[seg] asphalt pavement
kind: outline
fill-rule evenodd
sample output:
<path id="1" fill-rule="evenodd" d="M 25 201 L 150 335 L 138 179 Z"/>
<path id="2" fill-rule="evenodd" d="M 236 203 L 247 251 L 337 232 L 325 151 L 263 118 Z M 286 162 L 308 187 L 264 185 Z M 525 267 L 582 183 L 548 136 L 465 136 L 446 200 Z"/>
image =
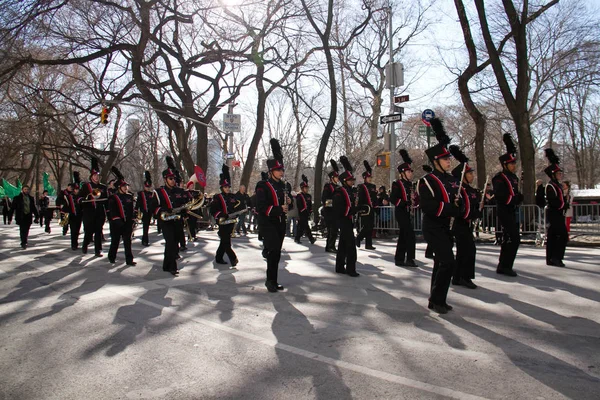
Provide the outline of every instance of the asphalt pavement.
<path id="1" fill-rule="evenodd" d="M 443 316 L 426 309 L 433 261 L 424 258 L 424 243 L 417 244 L 418 269 L 402 268 L 394 265 L 395 242 L 375 240 L 376 250 L 358 250 L 358 279 L 334 273 L 335 255 L 324 252 L 324 238 L 311 246 L 306 238 L 300 246 L 286 237 L 278 279 L 286 290 L 269 294 L 264 286 L 266 266 L 256 234 L 232 240 L 240 262 L 236 270 L 213 263 L 218 241 L 216 233 L 203 231 L 183 256 L 179 278 L 162 271 L 163 237 L 152 231 L 150 247 L 142 247 L 139 238 L 134 240 L 135 267 L 126 266 L 122 249 L 115 265 L 108 263 L 106 242 L 102 259 L 71 250 L 69 237 L 63 237 L 55 224 L 51 235 L 33 226 L 27 250 L 19 248 L 18 227 L 0 225 L 0 399 L 419 399 L 600 399 L 600 248 L 567 248 L 566 268 L 545 266 L 544 249 L 528 245 L 521 246 L 515 265 L 520 277 L 512 278 L 495 274 L 499 247 L 489 244 L 478 244 L 476 290 L 452 286 L 447 300 L 455 309 Z"/>

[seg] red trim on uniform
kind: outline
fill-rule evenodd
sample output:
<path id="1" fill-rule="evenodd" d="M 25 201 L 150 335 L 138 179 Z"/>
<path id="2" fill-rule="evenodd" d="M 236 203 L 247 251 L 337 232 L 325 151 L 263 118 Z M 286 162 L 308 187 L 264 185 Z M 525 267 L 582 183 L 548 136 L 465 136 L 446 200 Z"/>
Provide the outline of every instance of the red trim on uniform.
<path id="1" fill-rule="evenodd" d="M 449 203 L 450 201 L 448 193 L 445 188 L 445 187 L 441 181 L 433 174 L 429 174 L 429 176 L 430 176 L 435 179 L 435 180 L 438 184 L 441 190 L 444 200 L 445 203 Z"/>
<path id="2" fill-rule="evenodd" d="M 145 212 L 149 212 L 148 211 L 147 203 L 144 191 L 141 192 L 141 193 L 143 209 Z"/>
<path id="3" fill-rule="evenodd" d="M 510 195 L 506 202 L 506 205 L 508 205 L 511 201 L 515 194 L 513 189 L 512 184 L 508 178 L 504 173 L 501 173 L 501 175 L 507 183 L 508 185 Z"/>
<path id="4" fill-rule="evenodd" d="M 268 208 L 266 212 L 266 214 L 268 217 L 270 213 L 274 205 L 275 206 L 279 206 L 279 202 L 276 191 L 275 190 L 271 183 L 267 181 L 266 184 L 269 188 L 270 189 L 273 201 L 273 205 Z"/>
<path id="5" fill-rule="evenodd" d="M 554 182 L 550 182 L 551 185 L 555 191 L 560 200 L 561 204 L 559 208 L 559 210 L 562 210 L 563 209 L 565 205 L 564 200 L 562 188 L 558 187 Z"/>
<path id="6" fill-rule="evenodd" d="M 436 215 L 437 216 L 439 217 L 441 214 L 443 210 L 444 206 L 444 202 L 440 202 L 440 204 L 437 212 Z"/>
<path id="7" fill-rule="evenodd" d="M 465 212 L 463 216 L 463 219 L 467 219 L 470 213 L 470 201 L 467 193 L 465 189 L 463 188 L 461 188 L 461 190 L 463 194 L 463 198 L 465 202 L 465 208 L 466 208 Z"/>
<path id="8" fill-rule="evenodd" d="M 372 206 L 372 202 L 370 196 L 370 194 L 366 185 L 367 184 L 363 184 L 360 186 L 362 186 L 366 194 L 369 206 L 373 207 Z"/>
<path id="9" fill-rule="evenodd" d="M 87 189 L 88 187 L 89 194 L 92 194 L 92 188 L 90 183 L 88 183 L 90 182 L 86 183 Z M 92 203 L 95 208 L 96 206 L 96 202 L 94 198 L 93 197 L 92 195 Z"/>
<path id="10" fill-rule="evenodd" d="M 166 201 L 167 209 L 172 209 L 173 207 L 169 197 L 165 189 L 163 188 L 159 188 L 160 191 L 161 189 L 164 198 Z"/>
<path id="11" fill-rule="evenodd" d="M 119 208 L 119 212 L 121 216 L 122 219 L 125 220 L 125 217 L 123 205 L 118 195 L 113 195 L 116 200 L 117 200 L 117 204 Z M 116 217 L 112 219 L 116 219 Z"/>
<path id="12" fill-rule="evenodd" d="M 342 188 L 345 196 L 346 202 L 346 211 L 344 215 L 347 216 L 349 216 L 350 218 L 352 217 L 348 215 L 350 211 L 351 207 L 351 202 L 348 194 L 345 188 Z"/>
<path id="13" fill-rule="evenodd" d="M 227 207 L 224 199 L 222 195 L 222 194 L 217 195 L 219 196 L 222 208 L 224 213 L 227 214 Z"/>
<path id="14" fill-rule="evenodd" d="M 302 193 L 298 194 L 300 195 L 304 204 L 304 208 L 298 211 L 300 211 L 301 212 L 307 209 L 307 203 L 305 199 L 303 194 Z"/>
<path id="15" fill-rule="evenodd" d="M 71 210 L 71 212 L 75 215 L 77 215 L 76 212 L 75 204 L 73 198 L 73 196 L 69 194 L 68 196 L 68 200 Z"/>
<path id="16" fill-rule="evenodd" d="M 270 213 L 273 207 L 274 206 L 269 206 L 266 211 L 266 215 L 269 216 Z"/>

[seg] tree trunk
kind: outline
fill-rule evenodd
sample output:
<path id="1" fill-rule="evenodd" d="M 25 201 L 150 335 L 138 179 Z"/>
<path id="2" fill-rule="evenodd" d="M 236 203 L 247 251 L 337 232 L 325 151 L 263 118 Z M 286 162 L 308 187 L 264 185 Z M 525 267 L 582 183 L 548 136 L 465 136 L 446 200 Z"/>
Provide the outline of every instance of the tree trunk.
<path id="1" fill-rule="evenodd" d="M 256 78 L 257 98 L 257 104 L 256 125 L 254 134 L 249 148 L 246 162 L 244 166 L 241 178 L 240 183 L 248 187 L 251 176 L 253 170 L 259 143 L 263 135 L 265 119 L 265 112 L 267 96 L 264 86 L 264 65 L 261 63 L 257 63 L 257 74 Z"/>

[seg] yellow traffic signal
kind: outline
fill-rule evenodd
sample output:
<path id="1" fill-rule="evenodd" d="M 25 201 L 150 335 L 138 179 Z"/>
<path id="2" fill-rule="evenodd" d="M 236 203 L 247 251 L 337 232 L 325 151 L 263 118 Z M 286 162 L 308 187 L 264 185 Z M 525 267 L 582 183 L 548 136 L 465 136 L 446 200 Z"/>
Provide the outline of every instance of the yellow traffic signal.
<path id="1" fill-rule="evenodd" d="M 107 124 L 108 122 L 108 116 L 109 112 L 108 108 L 104 107 L 103 106 L 101 113 L 100 120 L 101 124 Z"/>
<path id="2" fill-rule="evenodd" d="M 390 166 L 390 152 L 387 152 L 377 155 L 377 166 L 380 167 L 385 168 L 389 168 Z"/>

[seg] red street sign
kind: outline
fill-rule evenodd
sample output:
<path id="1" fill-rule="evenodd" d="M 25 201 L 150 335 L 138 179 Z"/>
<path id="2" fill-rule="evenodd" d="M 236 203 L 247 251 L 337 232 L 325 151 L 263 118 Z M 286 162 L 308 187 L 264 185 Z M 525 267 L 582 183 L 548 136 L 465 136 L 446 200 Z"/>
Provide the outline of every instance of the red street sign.
<path id="1" fill-rule="evenodd" d="M 400 96 L 395 96 L 394 99 L 394 103 L 401 103 L 409 101 L 409 95 L 402 95 Z"/>
<path id="2" fill-rule="evenodd" d="M 233 160 L 232 163 L 232 167 L 235 167 L 240 168 L 241 166 L 241 161 L 239 160 Z"/>

